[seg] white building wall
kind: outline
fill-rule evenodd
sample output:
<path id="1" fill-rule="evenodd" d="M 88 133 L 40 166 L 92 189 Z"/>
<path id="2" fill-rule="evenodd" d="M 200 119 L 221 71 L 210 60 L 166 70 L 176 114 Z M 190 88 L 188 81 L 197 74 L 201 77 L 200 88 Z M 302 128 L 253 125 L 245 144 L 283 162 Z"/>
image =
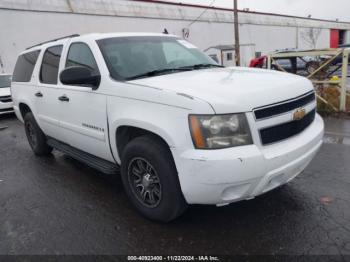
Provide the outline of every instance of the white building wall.
<path id="1" fill-rule="evenodd" d="M 265 54 L 269 52 L 273 51 L 277 49 L 292 48 L 296 48 L 296 38 L 295 33 L 296 29 L 292 27 L 275 26 L 253 25 L 244 25 L 240 26 L 240 34 L 242 43 L 256 43 L 256 51 Z"/>
<path id="2" fill-rule="evenodd" d="M 196 23 L 190 24 L 203 12 L 203 8 L 183 7 L 173 5 L 149 3 L 135 1 L 99 0 L 43 0 L 39 1 L 25 0 L 2 0 L 0 4 L 0 56 L 6 72 L 12 72 L 18 53 L 22 51 L 27 47 L 43 41 L 75 33 L 83 34 L 93 32 L 161 32 L 166 28 L 171 33 L 182 36 L 183 27 L 189 29 L 189 40 L 203 50 L 211 46 L 227 44 L 233 44 L 234 40 L 233 27 L 233 15 L 231 11 L 209 10 L 201 16 Z M 310 27 L 323 28 L 317 43 L 317 48 L 329 47 L 330 28 L 350 30 L 350 24 L 303 19 L 271 15 L 267 15 L 242 12 L 239 16 L 241 44 L 255 44 L 255 51 L 266 53 L 279 49 L 298 47 L 303 48 L 310 48 L 300 36 L 302 29 Z"/>

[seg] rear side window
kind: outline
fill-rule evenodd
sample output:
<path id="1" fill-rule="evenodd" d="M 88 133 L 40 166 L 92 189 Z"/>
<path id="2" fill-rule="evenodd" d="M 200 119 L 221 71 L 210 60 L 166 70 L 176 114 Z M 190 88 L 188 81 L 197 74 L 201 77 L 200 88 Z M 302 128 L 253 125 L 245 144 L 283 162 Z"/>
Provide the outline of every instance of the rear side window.
<path id="1" fill-rule="evenodd" d="M 30 82 L 31 78 L 38 56 L 40 52 L 40 50 L 36 50 L 36 51 L 29 52 L 25 54 L 20 55 L 17 60 L 14 71 L 12 81 L 15 82 Z"/>
<path id="2" fill-rule="evenodd" d="M 44 54 L 40 71 L 40 82 L 47 84 L 57 84 L 58 78 L 59 63 L 60 61 L 62 49 L 62 45 L 57 46 L 49 47 Z"/>
<path id="3" fill-rule="evenodd" d="M 98 74 L 99 72 L 95 59 L 90 49 L 86 44 L 82 43 L 72 43 L 70 47 L 68 53 L 65 67 L 78 66 L 82 66 L 86 67 L 92 71 L 92 74 Z"/>

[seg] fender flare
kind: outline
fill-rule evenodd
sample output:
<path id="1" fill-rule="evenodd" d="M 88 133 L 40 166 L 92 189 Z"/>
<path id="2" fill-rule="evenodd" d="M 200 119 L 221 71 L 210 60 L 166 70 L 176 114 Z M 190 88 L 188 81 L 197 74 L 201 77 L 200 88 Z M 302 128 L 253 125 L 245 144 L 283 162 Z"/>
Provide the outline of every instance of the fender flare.
<path id="1" fill-rule="evenodd" d="M 121 162 L 117 147 L 116 135 L 118 128 L 124 126 L 128 126 L 137 128 L 145 130 L 159 136 L 160 137 L 168 144 L 169 148 L 171 148 L 175 147 L 175 144 L 173 140 L 166 130 L 163 129 L 149 122 L 141 121 L 143 120 L 131 119 L 118 119 L 118 120 L 109 124 L 109 132 L 111 149 L 115 158 L 119 165 Z"/>

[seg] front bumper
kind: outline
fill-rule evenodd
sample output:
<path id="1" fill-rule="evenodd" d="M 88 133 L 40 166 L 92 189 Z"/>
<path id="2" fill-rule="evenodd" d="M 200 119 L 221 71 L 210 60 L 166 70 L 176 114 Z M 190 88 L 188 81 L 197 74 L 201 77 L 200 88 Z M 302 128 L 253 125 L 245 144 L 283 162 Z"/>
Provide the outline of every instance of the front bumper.
<path id="1" fill-rule="evenodd" d="M 180 152 L 174 147 L 172 151 L 176 164 L 182 191 L 186 200 L 190 204 L 214 204 L 219 205 L 233 202 L 245 199 L 249 199 L 278 187 L 290 181 L 303 171 L 316 154 L 322 144 L 324 125 L 322 118 L 317 114 L 314 121 L 308 128 L 298 135 L 284 141 L 267 146 L 261 146 L 251 145 L 233 148 L 217 150 L 201 150 L 191 149 Z"/>
<path id="2" fill-rule="evenodd" d="M 6 103 L 0 102 L 0 115 L 3 114 L 11 113 L 14 112 L 13 106 L 13 102 L 8 102 Z"/>

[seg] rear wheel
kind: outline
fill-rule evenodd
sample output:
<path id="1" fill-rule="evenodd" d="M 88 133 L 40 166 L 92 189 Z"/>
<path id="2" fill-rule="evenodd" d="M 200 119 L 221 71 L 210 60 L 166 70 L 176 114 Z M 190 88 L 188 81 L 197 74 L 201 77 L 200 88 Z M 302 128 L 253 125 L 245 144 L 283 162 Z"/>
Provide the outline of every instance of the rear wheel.
<path id="1" fill-rule="evenodd" d="M 30 112 L 25 115 L 24 120 L 25 130 L 28 141 L 30 146 L 35 154 L 39 156 L 47 155 L 51 153 L 53 148 L 46 144 L 46 137 L 45 135 L 38 125 L 32 113 Z"/>
<path id="2" fill-rule="evenodd" d="M 134 206 L 142 215 L 149 219 L 164 222 L 170 221 L 178 217 L 186 210 L 187 204 L 183 196 L 179 183 L 176 168 L 170 150 L 160 139 L 152 136 L 142 136 L 134 139 L 127 145 L 123 153 L 122 162 L 122 180 L 127 195 Z"/>

